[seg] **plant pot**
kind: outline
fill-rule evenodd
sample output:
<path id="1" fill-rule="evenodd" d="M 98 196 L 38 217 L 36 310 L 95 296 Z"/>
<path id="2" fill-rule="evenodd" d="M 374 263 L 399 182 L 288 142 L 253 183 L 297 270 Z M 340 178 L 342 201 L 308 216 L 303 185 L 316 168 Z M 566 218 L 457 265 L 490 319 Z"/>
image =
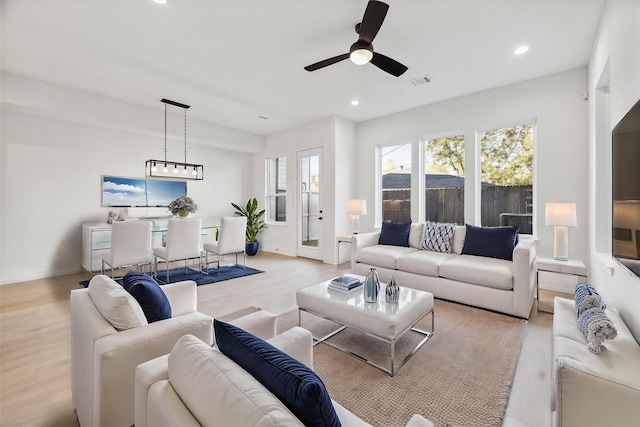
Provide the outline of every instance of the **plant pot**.
<path id="1" fill-rule="evenodd" d="M 246 242 L 245 247 L 245 251 L 247 255 L 252 256 L 256 255 L 258 251 L 259 247 L 259 242 L 255 241 L 257 242 Z"/>

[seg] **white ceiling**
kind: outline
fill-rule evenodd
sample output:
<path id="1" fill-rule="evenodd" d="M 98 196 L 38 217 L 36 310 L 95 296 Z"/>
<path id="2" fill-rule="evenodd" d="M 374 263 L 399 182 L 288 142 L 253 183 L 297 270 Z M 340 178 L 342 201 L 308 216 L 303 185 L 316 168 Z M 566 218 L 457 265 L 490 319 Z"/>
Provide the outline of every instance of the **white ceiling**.
<path id="1" fill-rule="evenodd" d="M 161 110 L 161 97 L 192 105 L 188 115 L 233 128 L 264 135 L 336 114 L 357 122 L 424 105 L 587 65 L 605 0 L 386 0 L 390 7 L 385 21 L 374 42 L 375 51 L 396 59 L 410 69 L 398 79 L 369 64 L 358 66 L 347 60 L 312 73 L 302 67 L 345 52 L 358 37 L 353 28 L 363 16 L 367 0 L 170 0 L 163 6 L 148 0 L 2 0 L 2 70 Z M 428 74 L 434 82 L 416 87 L 409 80 Z M 522 44 L 530 45 L 530 52 L 519 57 L 512 50 Z M 361 101 L 357 107 L 351 105 L 352 98 Z"/>

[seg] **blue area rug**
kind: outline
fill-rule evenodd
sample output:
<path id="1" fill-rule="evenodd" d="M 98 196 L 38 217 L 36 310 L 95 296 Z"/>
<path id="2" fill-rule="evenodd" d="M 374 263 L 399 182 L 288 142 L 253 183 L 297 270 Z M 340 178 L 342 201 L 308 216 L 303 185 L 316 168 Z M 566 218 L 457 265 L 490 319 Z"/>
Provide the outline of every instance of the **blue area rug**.
<path id="1" fill-rule="evenodd" d="M 222 266 L 220 270 L 220 275 L 217 274 L 217 269 L 213 268 L 209 269 L 209 274 L 206 275 L 194 270 L 188 269 L 186 273 L 184 268 L 180 268 L 169 270 L 169 283 L 172 283 L 187 280 L 192 280 L 196 282 L 198 286 L 208 284 L 265 272 L 249 267 L 244 268 L 239 265 L 231 265 L 229 266 Z M 158 270 L 158 280 L 160 284 L 165 284 L 166 276 L 165 270 Z M 87 287 L 90 280 L 80 281 L 80 285 Z M 122 284 L 121 279 L 116 279 L 118 283 Z"/>

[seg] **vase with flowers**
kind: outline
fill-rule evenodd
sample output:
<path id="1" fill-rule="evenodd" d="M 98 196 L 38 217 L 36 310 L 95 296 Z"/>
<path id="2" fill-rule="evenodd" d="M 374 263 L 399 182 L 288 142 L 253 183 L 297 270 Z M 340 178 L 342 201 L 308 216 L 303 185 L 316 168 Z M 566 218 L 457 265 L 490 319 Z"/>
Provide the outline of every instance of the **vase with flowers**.
<path id="1" fill-rule="evenodd" d="M 183 218 L 187 217 L 190 213 L 194 213 L 197 211 L 198 207 L 191 197 L 186 196 L 182 196 L 169 203 L 168 207 L 169 211 L 175 216 Z"/>

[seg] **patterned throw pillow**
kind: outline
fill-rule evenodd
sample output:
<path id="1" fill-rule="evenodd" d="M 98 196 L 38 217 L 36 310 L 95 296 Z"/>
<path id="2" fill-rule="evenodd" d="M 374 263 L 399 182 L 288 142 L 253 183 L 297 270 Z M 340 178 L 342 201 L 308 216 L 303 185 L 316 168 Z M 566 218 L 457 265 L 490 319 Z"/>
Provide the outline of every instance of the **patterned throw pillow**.
<path id="1" fill-rule="evenodd" d="M 427 221 L 424 228 L 423 238 L 421 244 L 421 249 L 439 252 L 451 253 L 451 242 L 454 234 L 455 224 L 451 223 L 442 223 Z"/>

